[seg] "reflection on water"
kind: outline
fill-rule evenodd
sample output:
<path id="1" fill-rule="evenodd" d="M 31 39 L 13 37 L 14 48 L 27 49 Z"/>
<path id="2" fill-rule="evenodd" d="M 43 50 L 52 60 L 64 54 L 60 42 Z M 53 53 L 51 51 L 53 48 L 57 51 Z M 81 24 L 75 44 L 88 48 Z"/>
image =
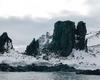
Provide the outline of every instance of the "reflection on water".
<path id="1" fill-rule="evenodd" d="M 74 73 L 62 72 L 0 72 L 0 80 L 100 80 L 100 76 L 92 75 L 78 75 Z"/>

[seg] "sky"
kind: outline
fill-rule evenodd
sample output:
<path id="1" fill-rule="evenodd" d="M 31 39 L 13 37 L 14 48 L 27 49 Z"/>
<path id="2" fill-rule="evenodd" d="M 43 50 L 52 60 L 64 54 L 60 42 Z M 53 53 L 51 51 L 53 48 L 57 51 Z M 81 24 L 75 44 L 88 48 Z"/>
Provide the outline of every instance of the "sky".
<path id="1" fill-rule="evenodd" d="M 34 37 L 37 38 L 41 35 L 46 33 L 47 31 L 51 33 L 52 34 L 54 26 L 54 23 L 59 20 L 71 20 L 75 22 L 77 24 L 78 21 L 82 21 L 86 22 L 86 27 L 87 25 L 88 32 L 93 31 L 95 31 L 100 30 L 100 14 L 99 16 L 100 10 L 100 0 L 0 0 L 0 34 L 2 34 L 4 32 L 8 32 L 8 34 L 13 41 L 14 46 L 15 45 L 18 45 L 22 47 L 22 45 L 27 45 L 31 42 Z"/>

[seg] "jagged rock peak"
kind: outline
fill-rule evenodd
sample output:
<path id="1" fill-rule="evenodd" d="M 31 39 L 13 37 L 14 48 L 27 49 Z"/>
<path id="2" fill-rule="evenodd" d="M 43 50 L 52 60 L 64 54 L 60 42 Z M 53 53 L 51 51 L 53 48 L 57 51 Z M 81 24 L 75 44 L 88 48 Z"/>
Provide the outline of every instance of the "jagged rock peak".
<path id="1" fill-rule="evenodd" d="M 25 53 L 26 55 L 37 56 L 39 52 L 38 50 L 39 48 L 39 41 L 37 39 L 36 41 L 34 37 L 32 41 L 26 48 Z"/>
<path id="2" fill-rule="evenodd" d="M 7 32 L 4 32 L 0 37 L 0 52 L 2 53 L 7 52 L 11 49 L 13 49 L 12 41 L 10 37 L 9 39 Z"/>

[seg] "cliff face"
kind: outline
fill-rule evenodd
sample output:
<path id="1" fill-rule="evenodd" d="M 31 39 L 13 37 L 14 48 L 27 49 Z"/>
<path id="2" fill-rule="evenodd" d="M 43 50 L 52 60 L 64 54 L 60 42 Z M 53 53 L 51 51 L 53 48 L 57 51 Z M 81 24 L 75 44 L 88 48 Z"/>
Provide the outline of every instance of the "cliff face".
<path id="1" fill-rule="evenodd" d="M 77 39 L 76 45 L 76 49 L 82 50 L 86 49 L 87 45 L 87 40 L 85 38 L 87 32 L 86 28 L 86 24 L 82 21 L 78 22 L 78 23 L 76 31 L 76 41 Z"/>
<path id="2" fill-rule="evenodd" d="M 9 38 L 7 33 L 5 31 L 0 37 L 0 53 L 8 52 L 10 49 L 13 49 L 12 40 Z"/>
<path id="3" fill-rule="evenodd" d="M 52 40 L 50 49 L 51 51 L 56 53 L 62 56 L 68 56 L 71 52 L 74 47 L 75 41 L 75 23 L 71 21 L 59 21 L 55 23 L 54 27 L 53 40 Z"/>

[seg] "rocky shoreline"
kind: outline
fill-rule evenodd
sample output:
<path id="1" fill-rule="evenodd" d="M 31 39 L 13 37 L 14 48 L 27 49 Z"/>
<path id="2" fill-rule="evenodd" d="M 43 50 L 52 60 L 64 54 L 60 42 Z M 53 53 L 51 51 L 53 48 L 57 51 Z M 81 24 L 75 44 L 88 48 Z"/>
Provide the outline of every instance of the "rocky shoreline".
<path id="1" fill-rule="evenodd" d="M 69 65 L 58 64 L 60 65 L 50 66 L 41 66 L 43 65 L 39 66 L 38 66 L 34 64 L 23 66 L 11 66 L 7 64 L 3 63 L 1 64 L 0 65 L 0 71 L 9 72 L 25 72 L 32 71 L 45 72 L 59 71 L 66 71 L 71 72 L 75 71 L 75 68 L 71 67 L 67 66 Z"/>
<path id="2" fill-rule="evenodd" d="M 89 75 L 100 75 L 100 69 L 95 69 L 97 70 L 78 70 L 77 69 L 76 74 L 80 74 Z"/>
<path id="3" fill-rule="evenodd" d="M 39 72 L 53 72 L 58 71 L 71 72 L 75 72 L 77 74 L 92 75 L 100 75 L 100 70 L 99 69 L 95 70 L 78 70 L 74 68 L 67 65 L 61 64 L 54 66 L 38 66 L 34 64 L 23 66 L 11 66 L 7 64 L 3 63 L 1 64 L 0 65 L 0 71 L 7 72 L 28 72 L 32 71 Z"/>

